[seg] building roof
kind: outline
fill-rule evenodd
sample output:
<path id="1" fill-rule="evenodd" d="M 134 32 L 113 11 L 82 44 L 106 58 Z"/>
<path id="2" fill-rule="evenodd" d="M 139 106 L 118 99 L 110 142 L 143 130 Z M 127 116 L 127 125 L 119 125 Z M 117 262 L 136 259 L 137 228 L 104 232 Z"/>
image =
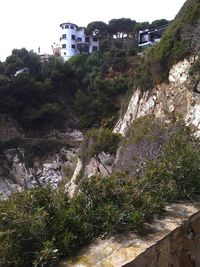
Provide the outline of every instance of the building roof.
<path id="1" fill-rule="evenodd" d="M 60 26 L 61 27 L 64 25 L 68 24 L 78 27 L 76 24 L 69 22 L 65 22 L 67 23 L 61 23 Z"/>
<path id="2" fill-rule="evenodd" d="M 154 28 L 150 29 L 152 28 L 148 29 L 148 28 L 144 30 L 140 30 L 139 33 L 140 34 L 148 32 L 149 33 L 157 31 L 161 31 L 166 29 L 169 25 L 170 24 L 168 24 Z"/>

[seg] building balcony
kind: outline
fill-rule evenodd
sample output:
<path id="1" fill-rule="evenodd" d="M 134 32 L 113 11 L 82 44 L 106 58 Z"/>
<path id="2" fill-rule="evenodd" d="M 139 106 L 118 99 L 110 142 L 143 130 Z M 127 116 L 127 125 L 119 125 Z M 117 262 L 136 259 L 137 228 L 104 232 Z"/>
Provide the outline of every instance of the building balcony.
<path id="1" fill-rule="evenodd" d="M 84 41 L 85 40 L 78 40 L 76 41 L 77 45 L 80 44 L 81 46 L 81 44 L 85 45 L 89 45 L 89 43 Z"/>

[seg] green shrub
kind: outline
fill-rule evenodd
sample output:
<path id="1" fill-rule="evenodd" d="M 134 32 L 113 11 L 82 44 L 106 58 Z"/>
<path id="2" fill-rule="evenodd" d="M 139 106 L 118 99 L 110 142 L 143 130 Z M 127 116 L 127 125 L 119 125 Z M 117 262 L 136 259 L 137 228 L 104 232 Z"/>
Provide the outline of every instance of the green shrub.
<path id="1" fill-rule="evenodd" d="M 0 246 L 0 266 L 31 266 L 30 264 L 35 260 L 36 254 L 42 250 L 44 243 L 47 239 L 47 223 L 49 220 L 49 214 L 45 208 L 48 204 L 44 202 L 47 201 L 48 203 L 49 194 L 48 189 L 45 189 L 38 191 L 37 190 L 14 195 L 12 196 L 6 201 L 1 202 L 0 209 L 0 231 L 2 234 L 0 241 L 1 245 Z"/>
<path id="2" fill-rule="evenodd" d="M 124 138 L 122 138 L 121 144 L 122 148 L 118 154 L 118 160 L 115 165 L 114 169 L 120 171 L 125 171 L 129 175 L 130 175 L 134 178 L 140 176 L 143 166 L 145 166 L 147 161 L 156 159 L 157 157 L 161 156 L 163 147 L 168 140 L 173 127 L 171 124 L 169 125 L 160 120 L 155 118 L 155 116 L 151 115 L 147 115 L 134 121 L 129 130 Z"/>
<path id="3" fill-rule="evenodd" d="M 108 153 L 111 154 L 115 154 L 117 149 L 118 144 L 120 140 L 120 135 L 118 134 L 113 133 L 110 129 L 106 128 L 101 128 L 99 129 L 92 129 L 88 131 L 85 135 L 84 140 L 81 146 L 81 157 L 83 164 L 87 164 L 90 159 L 95 156 L 102 152 Z"/>

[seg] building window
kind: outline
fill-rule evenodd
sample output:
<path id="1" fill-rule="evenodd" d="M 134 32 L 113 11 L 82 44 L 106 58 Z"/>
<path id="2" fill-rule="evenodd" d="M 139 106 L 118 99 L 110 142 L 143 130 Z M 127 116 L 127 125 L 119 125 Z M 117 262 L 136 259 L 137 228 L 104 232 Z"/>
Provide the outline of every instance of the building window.
<path id="1" fill-rule="evenodd" d="M 71 39 L 74 40 L 75 40 L 75 35 L 71 35 Z"/>
<path id="2" fill-rule="evenodd" d="M 66 34 L 63 34 L 62 37 L 64 39 L 66 39 Z"/>
<path id="3" fill-rule="evenodd" d="M 62 26 L 62 30 L 63 29 L 66 27 Z"/>
<path id="4" fill-rule="evenodd" d="M 69 25 L 65 25 L 65 29 L 69 29 Z"/>
<path id="5" fill-rule="evenodd" d="M 66 48 L 66 44 L 62 44 L 62 48 Z"/>
<path id="6" fill-rule="evenodd" d="M 75 49 L 76 47 L 73 43 L 71 46 L 72 49 Z"/>
<path id="7" fill-rule="evenodd" d="M 78 42 L 82 42 L 82 38 L 80 37 L 78 37 L 77 40 Z"/>
<path id="8" fill-rule="evenodd" d="M 93 41 L 96 42 L 97 42 L 97 37 L 93 37 Z"/>
<path id="9" fill-rule="evenodd" d="M 70 25 L 70 29 L 74 29 L 74 26 L 72 25 Z"/>
<path id="10" fill-rule="evenodd" d="M 90 39 L 90 37 L 85 37 L 85 42 L 88 43 L 89 43 Z"/>
<path id="11" fill-rule="evenodd" d="M 98 47 L 97 46 L 93 46 L 92 52 L 93 51 L 97 51 L 98 49 Z"/>
<path id="12" fill-rule="evenodd" d="M 64 52 L 64 55 L 66 55 L 66 52 Z"/>

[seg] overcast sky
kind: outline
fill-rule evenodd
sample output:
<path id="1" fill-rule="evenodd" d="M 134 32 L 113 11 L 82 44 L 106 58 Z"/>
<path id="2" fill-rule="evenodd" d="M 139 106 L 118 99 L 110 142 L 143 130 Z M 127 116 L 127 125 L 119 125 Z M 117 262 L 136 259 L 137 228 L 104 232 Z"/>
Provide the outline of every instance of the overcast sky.
<path id="1" fill-rule="evenodd" d="M 51 46 L 53 42 L 57 42 L 60 36 L 60 31 L 59 24 L 63 22 L 71 22 L 76 24 L 79 26 L 87 26 L 88 23 L 97 20 L 103 21 L 107 23 L 110 19 L 123 17 L 133 19 L 139 22 L 144 21 L 150 21 L 163 18 L 170 20 L 176 15 L 186 0 L 102 0 L 97 1 L 93 0 L 12 0 L 1 0 L 0 19 L 0 32 L 1 36 L 0 51 L 0 60 L 5 60 L 6 57 L 11 54 L 12 49 L 25 47 L 29 50 L 33 49 L 36 53 L 38 47 L 41 46 L 41 52 L 51 53 Z"/>

